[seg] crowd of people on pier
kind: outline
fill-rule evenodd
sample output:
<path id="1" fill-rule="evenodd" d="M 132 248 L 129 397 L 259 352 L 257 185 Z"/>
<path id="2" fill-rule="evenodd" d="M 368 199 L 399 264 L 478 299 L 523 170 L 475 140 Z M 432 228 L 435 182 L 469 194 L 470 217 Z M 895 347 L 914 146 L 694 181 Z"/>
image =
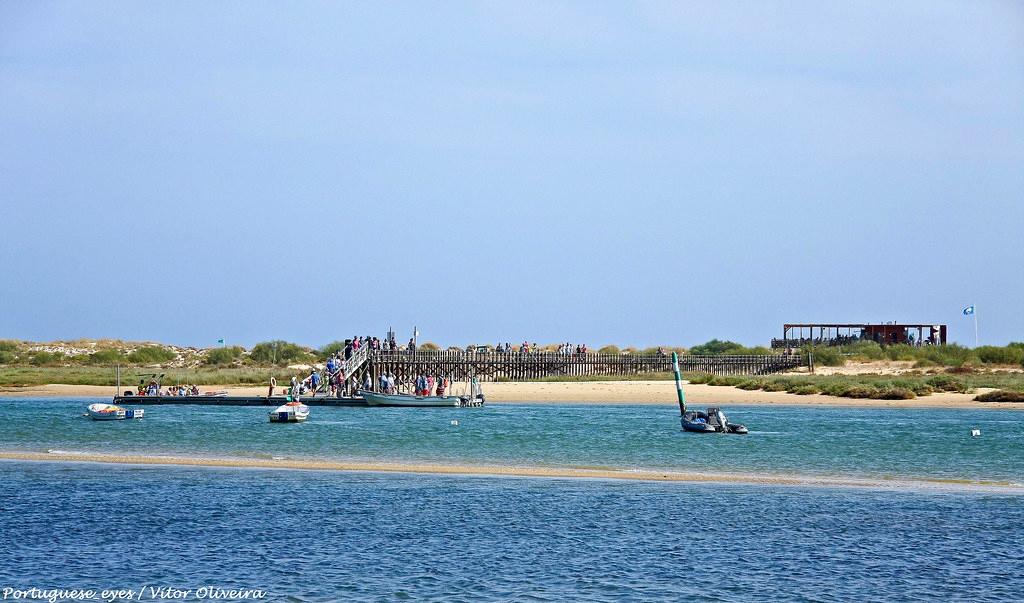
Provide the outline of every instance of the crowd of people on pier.
<path id="1" fill-rule="evenodd" d="M 198 385 L 174 385 L 162 390 L 160 385 L 156 380 L 152 380 L 147 384 L 144 380 L 140 380 L 138 387 L 136 392 L 138 396 L 197 396 L 201 394 Z M 130 390 L 125 394 L 130 396 Z"/>
<path id="2" fill-rule="evenodd" d="M 520 354 L 537 353 L 541 351 L 536 342 L 530 343 L 525 341 L 517 346 L 514 346 L 508 342 L 503 343 L 499 342 L 493 348 L 495 352 L 512 354 L 517 351 Z M 582 354 L 588 353 L 588 348 L 586 344 L 574 344 L 567 342 L 557 345 L 556 353 L 561 355 Z"/>

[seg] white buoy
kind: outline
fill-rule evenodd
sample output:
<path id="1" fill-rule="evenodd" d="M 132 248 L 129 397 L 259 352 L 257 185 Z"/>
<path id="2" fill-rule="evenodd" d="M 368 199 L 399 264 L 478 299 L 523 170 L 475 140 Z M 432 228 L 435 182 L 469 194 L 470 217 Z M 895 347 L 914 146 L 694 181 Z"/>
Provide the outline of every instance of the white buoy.
<path id="1" fill-rule="evenodd" d="M 459 425 L 459 421 L 457 420 L 451 420 L 450 423 L 453 426 L 457 426 Z"/>
<path id="2" fill-rule="evenodd" d="M 981 435 L 981 430 L 976 428 L 971 430 L 971 436 L 973 437 L 977 437 Z"/>

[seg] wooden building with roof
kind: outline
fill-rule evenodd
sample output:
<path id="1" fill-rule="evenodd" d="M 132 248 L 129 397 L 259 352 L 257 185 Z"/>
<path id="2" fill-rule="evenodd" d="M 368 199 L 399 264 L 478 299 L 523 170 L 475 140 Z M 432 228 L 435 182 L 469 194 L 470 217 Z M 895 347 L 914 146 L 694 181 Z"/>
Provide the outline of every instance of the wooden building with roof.
<path id="1" fill-rule="evenodd" d="M 772 349 L 789 349 L 800 348 L 806 345 L 815 346 L 833 346 L 850 345 L 863 341 L 873 341 L 881 345 L 889 345 L 900 344 L 917 346 L 928 345 L 945 345 L 947 341 L 947 325 L 930 323 L 904 323 L 891 322 L 887 323 L 800 323 L 784 324 L 783 338 L 772 339 Z"/>

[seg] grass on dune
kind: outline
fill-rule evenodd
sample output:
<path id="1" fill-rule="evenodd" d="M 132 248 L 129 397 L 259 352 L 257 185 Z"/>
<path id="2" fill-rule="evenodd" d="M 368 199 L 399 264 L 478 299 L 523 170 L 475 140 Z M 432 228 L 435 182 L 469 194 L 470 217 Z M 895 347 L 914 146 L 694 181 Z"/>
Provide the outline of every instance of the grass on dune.
<path id="1" fill-rule="evenodd" d="M 700 374 L 690 376 L 691 383 L 737 387 L 746 390 L 783 391 L 799 395 L 822 394 L 840 397 L 878 399 L 910 399 L 938 392 L 970 393 L 979 388 L 997 388 L 1001 393 L 992 392 L 977 398 L 982 401 L 1001 399 L 1006 400 L 1015 397 L 1014 392 L 1024 392 L 1024 373 L 966 373 L 954 375 L 950 374 L 885 376 L 868 374 L 860 375 L 786 375 L 759 377 L 741 376 L 719 376 Z"/>
<path id="2" fill-rule="evenodd" d="M 240 385 L 267 384 L 272 373 L 280 379 L 290 375 L 294 372 L 283 369 L 257 368 L 235 368 L 155 369 L 121 368 L 121 385 L 127 387 L 137 385 L 141 379 L 147 381 L 155 374 L 163 376 L 160 382 L 164 385 L 182 384 L 211 385 Z M 108 367 L 73 367 L 8 367 L 0 368 L 0 386 L 31 386 L 55 383 L 73 385 L 94 385 L 111 386 L 117 384 L 116 370 Z"/>

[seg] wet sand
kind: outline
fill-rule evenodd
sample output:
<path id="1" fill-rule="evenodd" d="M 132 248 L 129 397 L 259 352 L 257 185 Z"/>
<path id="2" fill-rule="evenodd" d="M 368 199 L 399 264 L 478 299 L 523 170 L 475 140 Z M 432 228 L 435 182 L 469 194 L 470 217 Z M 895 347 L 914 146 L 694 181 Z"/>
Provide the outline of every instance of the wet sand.
<path id="1" fill-rule="evenodd" d="M 484 383 L 483 388 L 489 404 L 513 403 L 560 404 L 639 404 L 676 405 L 676 395 L 674 381 L 602 381 L 598 382 L 520 382 Z M 900 408 L 975 408 L 1024 410 L 1024 404 L 1009 402 L 976 402 L 973 397 L 988 390 L 980 389 L 974 394 L 938 393 L 910 400 L 878 400 L 845 398 L 823 395 L 798 395 L 781 392 L 749 391 L 727 386 L 713 386 L 687 383 L 684 387 L 687 402 L 696 406 L 761 405 L 806 405 L 848 407 Z M 114 386 L 52 385 L 22 387 L 0 387 L 0 397 L 112 397 L 116 391 Z M 267 387 L 237 386 L 202 386 L 201 391 L 227 390 L 232 395 L 262 396 L 267 394 Z"/>
<path id="2" fill-rule="evenodd" d="M 597 467 L 555 467 L 451 465 L 352 461 L 341 460 L 253 459 L 101 454 L 54 451 L 49 453 L 27 452 L 0 452 L 0 460 L 15 461 L 205 467 L 277 469 L 350 472 L 401 473 L 476 476 L 590 479 L 734 484 L 813 487 L 843 487 L 847 488 L 982 491 L 1024 495 L 1024 485 L 1009 482 L 933 479 L 876 479 L 834 476 L 761 475 L 757 474 L 723 474 L 681 471 L 630 470 Z"/>

